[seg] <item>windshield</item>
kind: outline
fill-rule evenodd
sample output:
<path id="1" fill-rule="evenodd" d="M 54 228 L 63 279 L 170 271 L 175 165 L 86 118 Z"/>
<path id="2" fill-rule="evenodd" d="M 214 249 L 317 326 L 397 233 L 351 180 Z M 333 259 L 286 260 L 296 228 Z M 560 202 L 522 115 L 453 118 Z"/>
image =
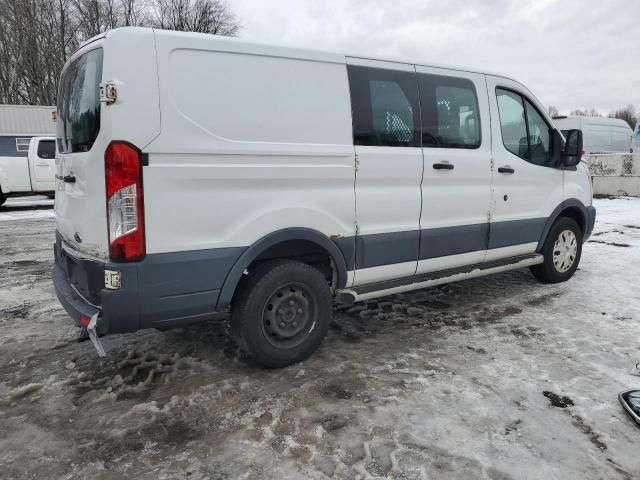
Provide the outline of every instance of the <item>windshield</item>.
<path id="1" fill-rule="evenodd" d="M 58 148 L 60 152 L 64 153 L 89 151 L 96 139 L 100 128 L 100 110 L 99 87 L 102 75 L 102 49 L 98 48 L 90 51 L 81 56 L 68 65 L 61 77 L 58 94 L 58 119 L 57 126 Z"/>

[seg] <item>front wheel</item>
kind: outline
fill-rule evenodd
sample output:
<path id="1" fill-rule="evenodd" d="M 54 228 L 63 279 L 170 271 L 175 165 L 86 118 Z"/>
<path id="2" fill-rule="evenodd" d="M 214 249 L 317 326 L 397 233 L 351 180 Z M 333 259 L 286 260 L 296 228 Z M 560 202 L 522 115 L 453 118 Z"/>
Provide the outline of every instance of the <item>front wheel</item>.
<path id="1" fill-rule="evenodd" d="M 575 220 L 567 217 L 561 217 L 554 224 L 550 230 L 543 246 L 542 253 L 544 257 L 544 263 L 537 265 L 531 267 L 531 271 L 536 278 L 545 283 L 557 283 L 566 281 L 572 277 L 578 266 L 581 257 L 583 233 L 581 229 Z"/>
<path id="2" fill-rule="evenodd" d="M 243 350 L 264 366 L 274 368 L 283 367 L 303 360 L 312 354 L 319 346 L 326 335 L 331 321 L 331 296 L 327 279 L 319 270 L 301 262 L 289 260 L 273 260 L 260 265 L 244 281 L 233 301 L 231 319 L 234 336 Z"/>

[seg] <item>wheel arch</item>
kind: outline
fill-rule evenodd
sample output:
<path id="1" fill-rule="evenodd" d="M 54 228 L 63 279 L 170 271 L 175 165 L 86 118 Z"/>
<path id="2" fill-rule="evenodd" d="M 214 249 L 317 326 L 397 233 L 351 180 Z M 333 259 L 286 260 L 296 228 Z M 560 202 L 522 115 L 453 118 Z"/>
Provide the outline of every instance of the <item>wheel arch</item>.
<path id="1" fill-rule="evenodd" d="M 544 243 L 551 228 L 558 218 L 563 217 L 571 218 L 577 222 L 581 229 L 583 234 L 583 238 L 588 234 L 589 222 L 589 214 L 585 205 L 579 200 L 574 198 L 565 200 L 559 205 L 554 210 L 547 220 L 544 227 L 536 249 L 539 253 L 543 247 Z"/>
<path id="2" fill-rule="evenodd" d="M 265 253 L 284 246 L 291 245 L 292 243 L 313 245 L 325 253 L 331 259 L 336 271 L 337 277 L 336 288 L 343 288 L 347 282 L 347 264 L 340 248 L 329 237 L 318 231 L 308 228 L 287 228 L 269 234 L 256 241 L 242 253 L 229 272 L 223 284 L 217 301 L 216 310 L 223 310 L 229 307 L 236 289 L 242 278 L 244 272 L 253 262 L 260 259 Z M 285 256 L 275 258 L 287 258 Z"/>

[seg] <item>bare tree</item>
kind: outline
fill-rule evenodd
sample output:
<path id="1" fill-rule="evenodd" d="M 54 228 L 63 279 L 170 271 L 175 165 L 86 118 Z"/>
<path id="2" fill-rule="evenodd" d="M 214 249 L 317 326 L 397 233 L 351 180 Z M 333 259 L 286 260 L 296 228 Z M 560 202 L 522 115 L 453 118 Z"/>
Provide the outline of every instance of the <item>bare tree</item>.
<path id="1" fill-rule="evenodd" d="M 121 4 L 121 15 L 120 24 L 123 26 L 144 26 L 150 23 L 148 20 L 148 8 L 138 0 L 120 0 Z"/>
<path id="2" fill-rule="evenodd" d="M 599 111 L 594 108 L 590 108 L 592 109 L 587 109 L 583 110 L 579 109 L 572 110 L 570 113 L 571 116 L 585 116 L 598 117 L 602 117 L 602 115 Z"/>
<path id="3" fill-rule="evenodd" d="M 632 104 L 627 105 L 627 106 L 609 113 L 609 118 L 616 118 L 621 119 L 627 122 L 632 129 L 634 129 L 638 120 L 635 108 Z"/>
<path id="4" fill-rule="evenodd" d="M 0 0 L 0 66 L 0 103 L 52 104 L 55 100 L 58 76 L 68 53 L 77 45 L 74 28 L 70 19 L 68 0 Z"/>
<path id="5" fill-rule="evenodd" d="M 547 107 L 548 111 L 548 114 L 552 117 L 558 116 L 559 112 L 557 108 L 554 106 L 549 106 Z"/>
<path id="6" fill-rule="evenodd" d="M 155 17 L 153 23 L 157 28 L 185 31 L 208 33 L 220 35 L 234 36 L 239 32 L 240 26 L 235 15 L 222 0 L 153 0 Z"/>

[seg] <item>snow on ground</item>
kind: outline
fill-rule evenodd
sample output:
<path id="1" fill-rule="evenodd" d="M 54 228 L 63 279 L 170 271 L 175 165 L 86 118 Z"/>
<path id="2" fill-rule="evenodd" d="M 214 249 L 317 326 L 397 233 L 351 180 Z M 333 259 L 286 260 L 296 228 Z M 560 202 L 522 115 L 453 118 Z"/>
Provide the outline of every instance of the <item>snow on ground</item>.
<path id="1" fill-rule="evenodd" d="M 45 196 L 33 196 L 31 197 L 16 197 L 8 198 L 4 204 L 0 208 L 0 222 L 3 221 L 27 219 L 46 218 L 52 219 L 55 217 L 53 209 L 54 200 L 50 199 Z"/>
<path id="2" fill-rule="evenodd" d="M 49 276 L 54 228 L 51 218 L 7 219 L 0 227 L 0 478 L 150 478 L 275 478 L 279 479 L 426 478 L 545 479 L 640 478 L 639 429 L 622 410 L 616 398 L 619 391 L 640 386 L 640 378 L 629 374 L 640 355 L 640 199 L 619 198 L 596 201 L 598 217 L 595 233 L 584 249 L 581 267 L 571 281 L 558 285 L 539 285 L 526 269 L 336 309 L 331 331 L 322 348 L 307 361 L 283 370 L 262 370 L 240 355 L 223 321 L 163 332 L 151 331 L 104 338 L 109 357 L 99 360 L 89 342 L 80 342 L 55 297 Z"/>

